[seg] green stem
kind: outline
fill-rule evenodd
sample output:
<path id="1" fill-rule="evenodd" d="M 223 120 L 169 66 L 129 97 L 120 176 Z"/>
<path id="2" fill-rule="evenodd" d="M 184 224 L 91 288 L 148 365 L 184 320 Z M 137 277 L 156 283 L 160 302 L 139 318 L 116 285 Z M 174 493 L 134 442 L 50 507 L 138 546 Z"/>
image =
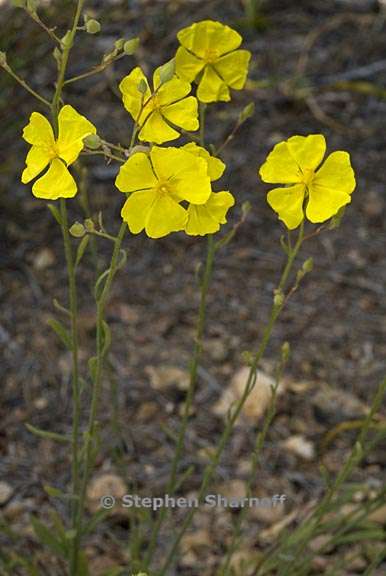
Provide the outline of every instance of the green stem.
<path id="1" fill-rule="evenodd" d="M 46 106 L 51 107 L 51 103 L 43 97 L 30 87 L 28 83 L 26 82 L 11 69 L 9 65 L 2 65 L 3 69 L 15 80 L 26 90 L 38 100 Z"/>
<path id="2" fill-rule="evenodd" d="M 79 448 L 78 444 L 79 440 L 80 404 L 79 370 L 78 349 L 78 329 L 77 324 L 78 312 L 77 297 L 76 274 L 70 237 L 69 232 L 66 203 L 64 199 L 60 199 L 61 226 L 63 238 L 68 278 L 69 294 L 69 300 L 71 320 L 72 364 L 72 384 L 73 406 L 72 443 L 72 495 L 76 497 L 79 487 Z M 76 516 L 76 501 L 74 497 L 72 503 L 72 522 L 74 523 Z"/>
<path id="3" fill-rule="evenodd" d="M 115 241 L 110 265 L 101 294 L 97 298 L 96 346 L 96 359 L 95 372 L 93 375 L 93 384 L 91 404 L 88 426 L 85 437 L 84 452 L 84 468 L 82 481 L 80 489 L 78 510 L 75 529 L 76 533 L 75 541 L 77 550 L 79 550 L 82 528 L 82 523 L 88 482 L 92 472 L 93 464 L 93 445 L 95 437 L 97 415 L 102 381 L 103 365 L 107 350 L 104 350 L 104 342 L 105 326 L 104 315 L 113 280 L 118 269 L 120 251 L 123 239 L 127 229 L 127 224 L 123 221 Z"/>
<path id="4" fill-rule="evenodd" d="M 213 270 L 213 265 L 215 253 L 215 244 L 213 235 L 208 235 L 208 241 L 207 254 L 205 268 L 201 284 L 199 309 L 194 348 L 192 359 L 190 365 L 190 381 L 184 405 L 182 419 L 177 439 L 176 446 L 172 463 L 171 475 L 166 490 L 167 494 L 172 495 L 176 489 L 177 481 L 178 468 L 184 448 L 187 427 L 196 389 L 198 368 L 203 348 L 203 339 L 205 326 L 207 297 L 211 278 Z M 159 533 L 167 514 L 167 508 L 163 507 L 160 511 L 156 522 L 151 533 L 150 542 L 145 557 L 143 570 L 147 570 L 151 561 L 156 546 Z"/>
<path id="5" fill-rule="evenodd" d="M 271 309 L 270 317 L 263 333 L 262 339 L 253 360 L 244 390 L 243 394 L 235 406 L 233 411 L 229 415 L 228 420 L 211 461 L 206 468 L 204 472 L 203 478 L 197 499 L 201 502 L 216 471 L 222 455 L 243 407 L 256 382 L 258 366 L 267 346 L 271 336 L 273 328 L 284 304 L 278 305 L 274 303 Z M 158 576 L 165 576 L 165 575 L 173 562 L 181 540 L 186 531 L 191 524 L 196 512 L 196 508 L 192 507 L 185 519 L 174 541 Z M 297 241 L 293 249 L 288 251 L 287 262 L 282 274 L 277 289 L 282 290 L 285 286 L 294 262 L 304 238 L 304 223 L 301 224 Z"/>

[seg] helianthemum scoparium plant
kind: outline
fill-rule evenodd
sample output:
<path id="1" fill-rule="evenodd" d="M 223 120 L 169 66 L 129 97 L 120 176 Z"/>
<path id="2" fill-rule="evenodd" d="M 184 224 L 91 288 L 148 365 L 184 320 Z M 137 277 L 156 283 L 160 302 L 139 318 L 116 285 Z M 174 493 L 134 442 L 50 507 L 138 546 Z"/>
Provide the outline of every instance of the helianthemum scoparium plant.
<path id="1" fill-rule="evenodd" d="M 177 33 L 179 45 L 174 58 L 154 71 L 151 86 L 141 67 L 135 65 L 119 83 L 124 108 L 132 118 L 132 133 L 127 132 L 126 146 L 105 141 L 92 123 L 68 104 L 62 105 L 64 86 L 100 71 L 126 53 L 133 54 L 137 40 L 119 40 L 97 68 L 72 78 L 66 78 L 68 60 L 79 26 L 83 2 L 78 2 L 72 29 L 61 39 L 50 29 L 46 30 L 57 44 L 55 56 L 60 65 L 56 87 L 51 101 L 46 100 L 29 87 L 27 89 L 50 108 L 52 124 L 39 112 L 33 112 L 22 136 L 30 146 L 22 176 L 22 183 L 29 183 L 46 170 L 33 184 L 32 191 L 37 198 L 53 201 L 60 199 L 59 208 L 51 203 L 49 207 L 62 227 L 69 281 L 70 309 L 59 307 L 69 315 L 71 326 L 70 332 L 58 321 L 52 326 L 72 351 L 73 387 L 72 473 L 71 518 L 68 522 L 70 536 L 63 545 L 71 576 L 79 576 L 86 562 L 82 549 L 82 540 L 87 534 L 85 523 L 85 502 L 88 483 L 95 463 L 96 427 L 104 364 L 111 342 L 111 334 L 105 318 L 105 309 L 116 272 L 124 262 L 122 244 L 126 233 L 137 234 L 144 233 L 151 239 L 162 238 L 172 233 L 184 233 L 190 236 L 208 236 L 207 256 L 200 282 L 200 303 L 194 347 L 190 368 L 190 382 L 176 444 L 167 491 L 172 496 L 180 483 L 180 464 L 188 422 L 194 398 L 199 364 L 204 347 L 205 316 L 208 291 L 216 252 L 230 241 L 248 210 L 245 206 L 241 219 L 219 240 L 213 236 L 226 224 L 228 211 L 235 203 L 235 196 L 227 190 L 213 191 L 212 184 L 221 178 L 226 166 L 213 150 L 222 150 L 232 138 L 227 138 L 220 147 L 206 149 L 205 126 L 205 106 L 218 102 L 229 102 L 234 91 L 241 91 L 246 83 L 251 53 L 241 47 L 242 39 L 239 33 L 226 25 L 210 20 L 194 23 Z M 340 151 L 331 153 L 324 161 L 326 146 L 323 135 L 291 136 L 275 146 L 259 170 L 263 182 L 282 185 L 268 192 L 268 203 L 290 231 L 300 227 L 296 242 L 284 244 L 287 262 L 275 292 L 270 317 L 259 345 L 248 361 L 250 369 L 242 397 L 236 402 L 204 473 L 198 492 L 201 498 L 210 485 L 241 410 L 256 381 L 258 365 L 265 351 L 274 325 L 292 290 L 285 294 L 295 260 L 303 242 L 305 217 L 312 223 L 325 223 L 349 203 L 356 184 L 348 153 Z M 100 217 L 97 222 L 90 218 L 69 228 L 66 199 L 75 197 L 78 187 L 69 167 L 92 153 L 120 163 L 115 180 L 115 187 L 126 196 L 121 209 L 122 222 L 118 234 L 110 234 L 104 228 Z M 96 306 L 96 354 L 90 358 L 88 378 L 91 382 L 91 403 L 86 434 L 80 439 L 81 416 L 84 406 L 80 390 L 80 366 L 78 357 L 77 292 L 76 273 L 91 236 L 113 241 L 113 249 L 110 263 L 97 279 L 94 291 Z M 144 541 L 135 549 L 144 551 L 130 558 L 130 570 L 149 569 L 167 511 L 163 510 L 157 518 L 150 518 L 150 531 L 140 530 Z M 191 524 L 195 512 L 193 508 L 188 512 L 157 573 L 165 576 L 175 560 L 181 538 Z M 307 261 L 298 272 L 295 288 L 303 275 L 313 268 Z M 250 104 L 239 116 L 236 130 L 250 114 Z M 81 240 L 74 253 L 69 232 Z M 99 27 L 86 20 L 86 31 L 96 33 Z M 2 67 L 20 81 L 3 57 Z M 227 567 L 234 550 L 231 544 L 224 561 Z M 60 535 L 51 535 L 61 546 Z"/>

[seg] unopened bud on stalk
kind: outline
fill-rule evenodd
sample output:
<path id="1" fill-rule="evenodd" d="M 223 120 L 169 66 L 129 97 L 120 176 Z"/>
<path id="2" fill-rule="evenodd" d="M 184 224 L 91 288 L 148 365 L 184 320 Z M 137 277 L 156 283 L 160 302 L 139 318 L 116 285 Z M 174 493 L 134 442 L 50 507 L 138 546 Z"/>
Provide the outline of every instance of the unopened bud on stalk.
<path id="1" fill-rule="evenodd" d="M 310 257 L 303 263 L 302 270 L 306 273 L 308 273 L 312 271 L 313 269 L 313 259 L 314 258 Z"/>
<path id="2" fill-rule="evenodd" d="M 86 231 L 84 227 L 81 223 L 77 222 L 76 222 L 70 227 L 69 231 L 72 236 L 76 238 L 81 238 L 85 235 Z"/>
<path id="3" fill-rule="evenodd" d="M 142 78 L 138 84 L 138 90 L 141 94 L 145 94 L 148 88 L 147 85 L 146 81 L 143 79 Z"/>
<path id="4" fill-rule="evenodd" d="M 123 38 L 119 38 L 121 39 L 116 40 L 114 44 L 115 48 L 118 50 L 123 50 L 125 42 L 125 39 Z"/>
<path id="5" fill-rule="evenodd" d="M 92 219 L 90 218 L 86 219 L 85 218 L 84 225 L 86 231 L 91 232 L 95 230 L 95 225 Z"/>
<path id="6" fill-rule="evenodd" d="M 132 39 L 125 41 L 123 45 L 123 50 L 126 55 L 133 55 L 136 51 L 139 45 L 139 38 L 137 37 Z"/>
<path id="7" fill-rule="evenodd" d="M 86 23 L 86 29 L 87 33 L 91 34 L 95 34 L 100 32 L 101 28 L 101 26 L 99 22 L 97 20 L 93 19 L 89 19 Z"/>
<path id="8" fill-rule="evenodd" d="M 284 301 L 284 295 L 282 291 L 278 289 L 274 291 L 274 306 L 279 308 L 280 307 L 283 305 Z"/>
<path id="9" fill-rule="evenodd" d="M 17 8 L 26 8 L 26 0 L 12 0 L 12 5 Z"/>
<path id="10" fill-rule="evenodd" d="M 4 52 L 0 52 L 0 65 L 1 67 L 5 67 L 7 66 L 7 62 L 6 53 Z"/>
<path id="11" fill-rule="evenodd" d="M 87 148 L 94 150 L 100 148 L 102 142 L 101 141 L 100 137 L 96 134 L 90 134 L 83 139 L 83 141 Z"/>
<path id="12" fill-rule="evenodd" d="M 71 44 L 71 32 L 72 31 L 68 30 L 61 40 L 61 43 L 64 48 L 68 48 Z"/>
<path id="13" fill-rule="evenodd" d="M 26 6 L 27 10 L 33 13 L 36 13 L 38 6 L 38 0 L 27 0 L 26 2 Z"/>
<path id="14" fill-rule="evenodd" d="M 290 345 L 288 341 L 287 341 L 283 343 L 281 350 L 282 361 L 285 362 L 287 362 L 290 354 Z"/>

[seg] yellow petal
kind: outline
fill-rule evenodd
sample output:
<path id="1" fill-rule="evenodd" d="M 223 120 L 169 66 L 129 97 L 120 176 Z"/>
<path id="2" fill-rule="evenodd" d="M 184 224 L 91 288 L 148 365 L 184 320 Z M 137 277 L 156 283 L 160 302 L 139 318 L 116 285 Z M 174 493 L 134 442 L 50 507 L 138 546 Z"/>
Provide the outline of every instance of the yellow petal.
<path id="1" fill-rule="evenodd" d="M 29 124 L 23 129 L 23 137 L 29 144 L 49 148 L 53 147 L 55 141 L 52 128 L 48 120 L 41 114 L 37 112 L 33 112 L 30 117 Z"/>
<path id="2" fill-rule="evenodd" d="M 115 181 L 115 185 L 120 191 L 125 193 L 148 189 L 152 188 L 157 185 L 157 179 L 153 171 L 148 155 L 142 152 L 139 152 L 132 155 L 121 167 Z"/>
<path id="3" fill-rule="evenodd" d="M 217 232 L 222 224 L 226 223 L 226 214 L 229 208 L 235 204 L 234 197 L 228 192 L 223 191 L 216 193 L 212 193 L 207 202 L 203 205 L 196 205 L 190 204 L 188 210 L 188 221 L 185 228 L 185 232 L 189 235 L 204 235 Z"/>
<path id="4" fill-rule="evenodd" d="M 198 58 L 189 52 L 184 48 L 180 46 L 177 51 L 175 59 L 176 67 L 176 74 L 181 78 L 189 82 L 192 82 L 202 70 L 207 63 L 203 60 Z"/>
<path id="5" fill-rule="evenodd" d="M 298 165 L 290 153 L 286 142 L 284 141 L 275 145 L 273 149 L 268 155 L 266 160 L 260 168 L 259 173 L 262 180 L 268 183 L 280 183 L 289 184 L 301 181 L 302 175 Z"/>
<path id="6" fill-rule="evenodd" d="M 199 84 L 197 92 L 197 98 L 204 103 L 208 103 L 218 101 L 230 101 L 230 96 L 229 89 L 223 80 L 217 74 L 212 66 L 207 65 Z"/>
<path id="7" fill-rule="evenodd" d="M 121 211 L 122 219 L 127 223 L 130 230 L 133 234 L 138 234 L 145 228 L 148 216 L 152 206 L 156 200 L 157 192 L 153 189 L 150 190 L 135 192 L 128 197 Z"/>
<path id="8" fill-rule="evenodd" d="M 289 152 L 302 171 L 315 170 L 319 165 L 323 159 L 326 149 L 326 142 L 324 136 L 320 134 L 315 135 L 301 136 L 293 136 L 287 140 L 287 144 Z"/>
<path id="9" fill-rule="evenodd" d="M 89 120 L 79 113 L 70 105 L 65 105 L 60 111 L 58 117 L 59 133 L 57 143 L 57 147 L 59 155 L 68 165 L 73 163 L 78 157 L 84 146 L 83 139 L 90 134 L 96 134 L 96 128 Z"/>
<path id="10" fill-rule="evenodd" d="M 136 67 L 120 82 L 119 87 L 122 94 L 124 106 L 131 115 L 135 121 L 138 121 L 141 109 L 141 105 L 145 103 L 151 97 L 151 92 L 145 75 L 140 67 Z M 138 86 L 142 79 L 145 82 L 147 87 L 145 94 L 143 94 L 138 90 Z M 141 114 L 141 124 L 144 119 Z M 147 111 L 150 113 L 151 109 Z"/>
<path id="11" fill-rule="evenodd" d="M 139 139 L 143 141 L 152 142 L 159 144 L 176 139 L 180 136 L 179 132 L 170 127 L 165 121 L 159 111 L 154 111 L 149 115 L 142 128 L 139 134 Z"/>
<path id="12" fill-rule="evenodd" d="M 210 20 L 206 20 L 194 24 L 181 30 L 177 35 L 179 41 L 181 45 L 194 54 L 202 58 L 217 54 L 219 56 L 236 49 L 240 46 L 242 39 L 240 35 L 234 30 L 222 23 Z"/>
<path id="13" fill-rule="evenodd" d="M 356 183 L 354 173 L 350 163 L 350 158 L 348 153 L 342 151 L 338 151 L 331 154 L 316 174 L 309 187 L 309 200 L 306 210 L 307 218 L 314 223 L 324 222 L 336 214 L 341 207 L 351 202 L 351 194 L 355 188 Z"/>
<path id="14" fill-rule="evenodd" d="M 211 181 L 215 181 L 221 177 L 226 167 L 226 165 L 218 158 L 210 155 L 210 153 L 204 148 L 199 146 L 194 142 L 190 142 L 181 148 L 195 155 L 203 158 L 207 161 L 208 167 L 208 174 Z"/>
<path id="15" fill-rule="evenodd" d="M 21 179 L 22 183 L 28 183 L 38 175 L 48 164 L 52 160 L 52 155 L 49 154 L 46 149 L 39 146 L 32 146 L 26 158 L 26 167 L 23 172 Z"/>
<path id="16" fill-rule="evenodd" d="M 191 85 L 190 83 L 179 78 L 172 78 L 172 79 L 164 83 L 157 91 L 155 95 L 158 103 L 161 106 L 167 105 L 175 102 L 183 98 L 188 95 L 191 91 Z"/>
<path id="17" fill-rule="evenodd" d="M 198 103 L 195 97 L 190 96 L 167 106 L 162 107 L 162 115 L 172 123 L 186 130 L 194 131 L 199 128 L 198 113 Z"/>
<path id="18" fill-rule="evenodd" d="M 64 163 L 59 158 L 53 159 L 47 172 L 33 184 L 32 191 L 36 197 L 51 200 L 55 200 L 59 198 L 70 198 L 76 195 L 77 189 L 76 183 Z"/>
<path id="19" fill-rule="evenodd" d="M 183 230 L 187 220 L 187 211 L 175 201 L 168 194 L 158 194 L 149 212 L 147 219 L 145 231 L 150 238 L 160 238 L 177 231 Z"/>
<path id="20" fill-rule="evenodd" d="M 159 180 L 165 181 L 172 191 L 176 199 L 189 201 L 198 204 L 202 204 L 206 202 L 210 195 L 211 191 L 210 179 L 207 173 L 207 163 L 204 159 L 197 157 L 190 153 L 174 147 L 162 148 L 154 146 L 151 151 L 150 155 L 153 166 Z"/>
<path id="21" fill-rule="evenodd" d="M 246 80 L 251 53 L 246 50 L 237 50 L 218 59 L 213 65 L 216 71 L 219 75 L 231 88 L 240 90 L 244 87 Z"/>
<path id="22" fill-rule="evenodd" d="M 305 184 L 298 184 L 293 186 L 285 188 L 277 188 L 268 192 L 267 200 L 272 209 L 278 213 L 279 219 L 284 222 L 288 229 L 294 229 L 298 227 L 304 218 L 303 209 L 303 204 L 305 192 Z"/>
<path id="23" fill-rule="evenodd" d="M 329 155 L 321 167 L 316 173 L 311 184 L 317 186 L 322 186 L 343 191 L 348 194 L 351 194 L 355 188 L 356 184 L 355 175 L 350 162 L 350 157 L 348 153 L 343 151 L 336 151 Z"/>

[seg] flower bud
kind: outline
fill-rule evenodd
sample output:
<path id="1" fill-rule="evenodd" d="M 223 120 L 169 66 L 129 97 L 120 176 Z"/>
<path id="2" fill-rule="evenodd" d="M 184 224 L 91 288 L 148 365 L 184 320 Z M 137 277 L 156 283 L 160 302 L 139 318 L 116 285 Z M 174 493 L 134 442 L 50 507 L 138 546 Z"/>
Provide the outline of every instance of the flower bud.
<path id="1" fill-rule="evenodd" d="M 239 115 L 239 123 L 241 124 L 254 115 L 255 110 L 255 106 L 254 102 L 251 102 L 245 106 Z"/>
<path id="2" fill-rule="evenodd" d="M 84 227 L 81 223 L 77 222 L 76 222 L 70 227 L 69 231 L 72 236 L 76 238 L 81 238 L 85 235 L 86 231 Z"/>
<path id="3" fill-rule="evenodd" d="M 84 225 L 86 231 L 91 232 L 95 230 L 95 225 L 92 219 L 90 218 L 86 219 L 85 218 Z"/>
<path id="4" fill-rule="evenodd" d="M 138 47 L 139 43 L 139 38 L 138 37 L 125 41 L 123 45 L 123 50 L 126 55 L 133 55 L 136 51 Z"/>
<path id="5" fill-rule="evenodd" d="M 12 0 L 12 5 L 16 8 L 25 8 L 26 6 L 26 0 Z"/>
<path id="6" fill-rule="evenodd" d="M 68 48 L 71 44 L 71 32 L 72 31 L 68 30 L 61 40 L 61 43 L 64 48 Z"/>
<path id="7" fill-rule="evenodd" d="M 86 23 L 86 29 L 87 33 L 91 34 L 95 34 L 100 32 L 101 28 L 101 26 L 99 22 L 97 20 L 93 19 L 89 19 Z"/>
<path id="8" fill-rule="evenodd" d="M 158 72 L 160 80 L 160 83 L 163 84 L 169 81 L 173 78 L 175 71 L 175 61 L 176 60 L 172 59 L 166 63 L 159 68 Z"/>
<path id="9" fill-rule="evenodd" d="M 274 293 L 274 306 L 278 308 L 282 306 L 284 303 L 284 295 L 282 291 L 277 289 Z"/>
<path id="10" fill-rule="evenodd" d="M 27 0 L 26 3 L 26 7 L 29 12 L 36 13 L 38 6 L 38 0 Z"/>
<path id="11" fill-rule="evenodd" d="M 6 67 L 7 65 L 6 53 L 4 52 L 0 52 L 0 66 L 2 67 Z"/>
<path id="12" fill-rule="evenodd" d="M 302 270 L 306 273 L 308 273 L 312 271 L 313 269 L 313 259 L 314 258 L 310 257 L 303 263 Z"/>
<path id="13" fill-rule="evenodd" d="M 123 38 L 119 38 L 121 39 L 116 40 L 114 44 L 115 48 L 118 50 L 122 50 L 124 49 L 125 39 Z"/>
<path id="14" fill-rule="evenodd" d="M 143 79 L 141 79 L 137 86 L 138 90 L 141 94 L 145 94 L 148 88 L 146 81 Z"/>
<path id="15" fill-rule="evenodd" d="M 285 362 L 287 362 L 290 354 L 290 345 L 288 341 L 287 341 L 283 343 L 281 350 L 282 361 Z"/>
<path id="16" fill-rule="evenodd" d="M 101 141 L 100 137 L 96 134 L 90 134 L 83 139 L 83 142 L 87 148 L 94 150 L 98 149 L 101 145 Z"/>

